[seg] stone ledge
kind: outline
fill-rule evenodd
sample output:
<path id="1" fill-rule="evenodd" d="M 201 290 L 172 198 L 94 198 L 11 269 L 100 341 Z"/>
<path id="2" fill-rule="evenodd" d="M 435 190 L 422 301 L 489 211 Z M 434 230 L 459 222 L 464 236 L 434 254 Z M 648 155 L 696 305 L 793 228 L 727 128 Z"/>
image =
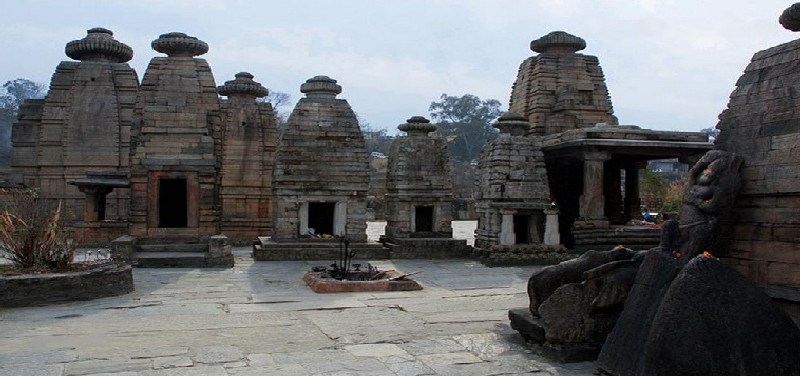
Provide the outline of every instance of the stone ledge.
<path id="1" fill-rule="evenodd" d="M 122 295 L 132 292 L 134 288 L 131 266 L 126 264 L 118 264 L 112 263 L 100 265 L 87 271 L 43 274 L 30 274 L 0 277 L 0 307 L 13 307 L 38 306 L 77 301 L 85 301 L 105 297 Z"/>
<path id="2" fill-rule="evenodd" d="M 307 272 L 303 277 L 303 281 L 316 293 L 360 292 L 391 291 L 410 291 L 423 290 L 422 286 L 412 279 L 392 280 L 387 279 L 363 281 L 337 280 L 319 272 Z M 396 271 L 386 271 L 389 278 L 400 276 Z"/>

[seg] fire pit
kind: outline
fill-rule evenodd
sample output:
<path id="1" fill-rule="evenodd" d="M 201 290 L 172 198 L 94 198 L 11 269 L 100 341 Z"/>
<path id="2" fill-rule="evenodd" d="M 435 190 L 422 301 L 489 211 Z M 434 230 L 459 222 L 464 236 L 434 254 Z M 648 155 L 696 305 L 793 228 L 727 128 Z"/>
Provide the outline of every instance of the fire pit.
<path id="1" fill-rule="evenodd" d="M 361 264 L 352 263 L 357 251 L 351 251 L 349 246 L 350 242 L 347 238 L 341 236 L 339 244 L 339 259 L 328 267 L 315 267 L 303 276 L 303 280 L 315 293 L 356 292 L 379 291 L 406 291 L 421 290 L 422 286 L 408 277 L 419 272 L 407 273 L 403 274 L 395 270 L 388 270 L 382 271 L 368 263 L 366 271 L 361 270 Z"/>

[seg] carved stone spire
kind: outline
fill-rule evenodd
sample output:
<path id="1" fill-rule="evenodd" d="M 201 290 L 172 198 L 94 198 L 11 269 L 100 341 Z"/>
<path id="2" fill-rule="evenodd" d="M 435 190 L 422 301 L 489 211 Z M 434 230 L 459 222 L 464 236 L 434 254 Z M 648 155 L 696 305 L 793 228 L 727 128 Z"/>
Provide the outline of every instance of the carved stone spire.
<path id="1" fill-rule="evenodd" d="M 73 59 L 83 61 L 108 61 L 114 63 L 124 63 L 130 61 L 133 56 L 133 51 L 131 47 L 114 39 L 113 32 L 107 29 L 98 27 L 87 30 L 87 35 L 85 38 L 68 42 L 65 47 L 65 52 L 67 56 Z"/>
<path id="2" fill-rule="evenodd" d="M 499 129 L 501 133 L 505 133 L 514 136 L 524 136 L 527 131 L 530 127 L 528 120 L 525 116 L 511 112 L 507 112 L 499 117 L 497 121 L 492 127 Z"/>
<path id="3" fill-rule="evenodd" d="M 793 31 L 800 31 L 800 3 L 795 3 L 783 11 L 779 18 L 779 23 L 787 29 Z"/>

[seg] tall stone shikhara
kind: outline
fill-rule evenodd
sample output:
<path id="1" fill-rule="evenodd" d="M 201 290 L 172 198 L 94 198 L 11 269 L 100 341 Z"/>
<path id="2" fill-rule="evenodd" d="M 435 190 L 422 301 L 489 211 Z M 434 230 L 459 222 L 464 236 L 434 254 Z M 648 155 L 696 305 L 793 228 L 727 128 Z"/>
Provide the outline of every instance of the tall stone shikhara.
<path id="1" fill-rule="evenodd" d="M 234 79 L 217 88 L 220 95 L 228 96 L 228 100 L 221 102 L 221 126 L 219 134 L 220 181 L 219 190 L 221 209 L 221 232 L 234 239 L 252 238 L 254 234 L 262 235 L 271 233 L 272 173 L 277 135 L 275 118 L 272 106 L 268 103 L 257 103 L 255 98 L 264 97 L 269 91 L 253 79 L 253 75 L 244 71 L 236 74 Z"/>
<path id="2" fill-rule="evenodd" d="M 586 48 L 586 42 L 581 38 L 562 31 L 555 31 L 531 42 L 530 49 L 539 54 L 526 59 L 520 66 L 517 77 L 512 89 L 508 111 L 524 115 L 531 124 L 530 134 L 540 136 L 553 134 L 573 129 L 591 127 L 598 123 L 617 124 L 598 57 L 576 53 Z"/>
<path id="3" fill-rule="evenodd" d="M 342 89 L 335 80 L 325 76 L 316 76 L 306 81 L 299 90 L 307 96 L 299 101 L 288 120 L 288 126 L 280 141 L 276 152 L 273 185 L 274 201 L 273 224 L 273 239 L 277 241 L 290 241 L 318 236 L 345 236 L 353 242 L 366 242 L 366 200 L 369 183 L 369 165 L 363 137 L 355 114 L 346 100 L 336 98 Z"/>
<path id="4" fill-rule="evenodd" d="M 138 87 L 138 75 L 127 63 L 134 55 L 130 47 L 114 39 L 112 31 L 102 28 L 89 29 L 85 38 L 69 42 L 64 49 L 67 56 L 79 61 L 64 61 L 59 64 L 52 78 L 49 91 L 45 99 L 26 102 L 21 108 L 19 122 L 14 126 L 12 168 L 23 173 L 23 181 L 26 186 L 40 189 L 41 197 L 63 201 L 63 216 L 66 223 L 83 223 L 87 221 L 112 220 L 123 221 L 127 218 L 129 198 L 126 190 L 118 188 L 127 186 L 128 158 L 131 125 Z M 80 239 L 95 240 L 103 235 L 96 233 L 99 225 L 92 227 L 81 226 L 75 235 Z M 118 223 L 108 239 L 125 232 L 124 223 Z M 114 227 L 113 223 L 106 221 L 101 225 Z"/>
<path id="5" fill-rule="evenodd" d="M 137 100 L 132 136 L 130 180 L 131 190 L 130 234 L 136 237 L 170 237 L 215 235 L 219 232 L 220 211 L 217 193 L 219 162 L 215 155 L 215 134 L 220 129 L 219 113 L 220 105 L 212 72 L 206 60 L 194 57 L 208 52 L 208 46 L 205 42 L 182 33 L 170 33 L 162 35 L 151 44 L 154 50 L 169 55 L 152 59 L 143 77 Z"/>
<path id="6" fill-rule="evenodd" d="M 430 237 L 451 237 L 453 189 L 450 176 L 449 157 L 444 140 L 439 137 L 431 137 L 427 135 L 438 128 L 422 116 L 414 116 L 398 127 L 400 131 L 406 132 L 406 136 L 397 137 L 392 143 L 389 156 L 387 178 L 386 211 L 387 221 L 385 233 L 387 238 Z"/>
<path id="7" fill-rule="evenodd" d="M 800 80 L 800 73 L 797 69 L 800 53 L 800 40 L 795 40 L 756 53 L 737 82 L 727 107 L 719 116 L 717 127 L 721 132 L 715 142 L 715 148 L 735 153 L 745 159 L 741 172 L 742 188 L 729 218 L 724 224 L 726 229 L 721 236 L 724 244 L 730 246 L 729 254 L 723 255 L 730 264 L 750 279 L 764 287 L 767 293 L 785 303 L 792 303 L 790 311 L 796 322 L 800 322 L 800 223 L 800 134 L 800 98 L 795 94 Z M 800 2 L 785 10 L 779 21 L 787 28 L 794 31 L 800 30 Z"/>
<path id="8" fill-rule="evenodd" d="M 544 243 L 545 225 L 545 209 L 549 208 L 551 201 L 544 159 L 539 138 L 524 136 L 530 126 L 524 116 L 512 113 L 505 113 L 493 126 L 502 132 L 497 138 L 485 145 L 482 151 L 476 176 L 476 211 L 479 216 L 475 242 L 476 248 L 486 248 L 497 245 L 530 244 Z"/>

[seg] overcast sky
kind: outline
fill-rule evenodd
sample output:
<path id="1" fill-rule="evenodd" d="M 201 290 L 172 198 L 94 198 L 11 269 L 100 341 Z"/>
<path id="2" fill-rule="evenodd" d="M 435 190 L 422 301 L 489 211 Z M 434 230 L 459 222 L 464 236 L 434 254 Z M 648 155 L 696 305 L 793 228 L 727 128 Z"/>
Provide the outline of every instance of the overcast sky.
<path id="1" fill-rule="evenodd" d="M 209 43 L 210 52 L 202 56 L 210 63 L 218 86 L 241 70 L 251 72 L 260 83 L 272 90 L 289 93 L 294 101 L 300 98 L 299 85 L 310 77 L 322 74 L 337 79 L 344 89 L 339 98 L 347 99 L 359 116 L 376 128 L 385 128 L 394 133 L 397 125 L 414 115 L 428 116 L 428 106 L 443 93 L 460 96 L 467 93 L 500 100 L 506 110 L 510 91 L 520 63 L 534 53 L 528 49 L 530 41 L 558 29 L 585 38 L 588 47 L 582 53 L 598 56 L 605 74 L 616 116 L 623 123 L 654 129 L 694 131 L 715 125 L 718 114 L 724 109 L 736 81 L 755 52 L 799 37 L 777 24 L 778 15 L 792 2 L 772 0 L 480 0 L 430 0 L 246 1 L 164 0 L 44 1 L 30 0 L 3 2 L 0 35 L 0 82 L 22 78 L 48 84 L 58 62 L 67 59 L 63 48 L 68 41 L 83 38 L 90 27 L 104 27 L 113 31 L 116 39 L 133 47 L 134 59 L 130 62 L 141 78 L 151 57 L 164 56 L 150 49 L 150 42 L 164 32 L 181 31 Z"/>

